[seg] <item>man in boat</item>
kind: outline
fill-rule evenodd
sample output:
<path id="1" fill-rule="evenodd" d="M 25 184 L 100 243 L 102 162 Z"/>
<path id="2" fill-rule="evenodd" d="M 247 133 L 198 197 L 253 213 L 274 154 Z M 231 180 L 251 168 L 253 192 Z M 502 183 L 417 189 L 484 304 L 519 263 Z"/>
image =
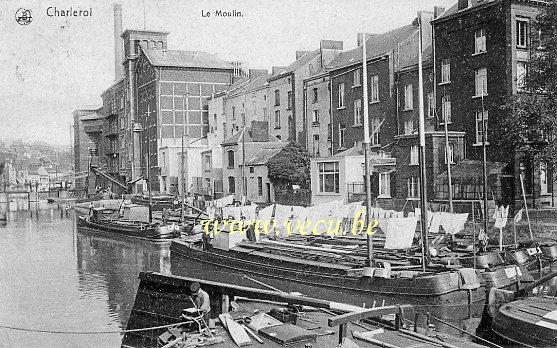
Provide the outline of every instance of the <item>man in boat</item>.
<path id="1" fill-rule="evenodd" d="M 185 318 L 191 318 L 193 317 L 197 319 L 200 315 L 204 319 L 206 323 L 208 322 L 210 310 L 211 310 L 210 303 L 210 298 L 207 292 L 201 289 L 199 282 L 193 282 L 190 286 L 190 291 L 191 293 L 190 298 L 192 302 L 194 309 L 193 311 L 189 309 L 184 309 L 185 314 L 184 315 Z"/>

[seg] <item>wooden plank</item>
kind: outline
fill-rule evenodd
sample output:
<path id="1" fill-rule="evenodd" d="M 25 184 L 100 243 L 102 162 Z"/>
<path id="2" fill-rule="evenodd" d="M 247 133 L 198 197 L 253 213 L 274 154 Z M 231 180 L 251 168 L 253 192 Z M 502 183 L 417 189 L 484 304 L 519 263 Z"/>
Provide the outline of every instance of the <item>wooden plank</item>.
<path id="1" fill-rule="evenodd" d="M 229 313 L 219 315 L 219 317 L 226 322 L 226 327 L 230 335 L 235 343 L 240 347 L 249 345 L 253 344 L 249 336 L 244 327 L 236 322 L 230 315 Z"/>
<path id="2" fill-rule="evenodd" d="M 410 309 L 413 307 L 409 305 L 402 305 L 400 306 L 385 306 L 360 310 L 362 311 L 352 312 L 336 316 L 328 319 L 328 326 L 331 327 L 337 326 L 348 323 L 353 321 L 357 321 L 365 319 L 372 317 L 379 317 L 384 315 L 393 314 L 397 313 L 400 309 Z"/>

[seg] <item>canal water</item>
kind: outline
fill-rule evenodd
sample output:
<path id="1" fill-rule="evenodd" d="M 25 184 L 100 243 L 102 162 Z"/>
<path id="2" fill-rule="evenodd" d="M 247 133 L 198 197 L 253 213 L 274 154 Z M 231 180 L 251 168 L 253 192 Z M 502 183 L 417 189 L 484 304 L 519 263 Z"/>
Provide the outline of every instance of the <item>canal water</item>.
<path id="1" fill-rule="evenodd" d="M 119 347 L 122 336 L 117 331 L 124 329 L 133 305 L 138 284 L 138 275 L 141 270 L 168 273 L 170 268 L 169 248 L 138 241 L 118 240 L 84 234 L 76 232 L 73 211 L 49 209 L 34 211 L 17 211 L 8 213 L 8 224 L 0 227 L 0 347 Z M 44 331 L 108 331 L 113 333 L 95 334 L 69 334 L 16 330 L 5 327 Z"/>

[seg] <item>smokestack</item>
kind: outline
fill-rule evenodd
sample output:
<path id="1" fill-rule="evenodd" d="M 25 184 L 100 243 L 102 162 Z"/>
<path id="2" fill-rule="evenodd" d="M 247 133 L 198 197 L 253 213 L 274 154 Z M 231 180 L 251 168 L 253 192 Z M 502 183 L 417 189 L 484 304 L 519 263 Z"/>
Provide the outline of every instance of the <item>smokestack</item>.
<path id="1" fill-rule="evenodd" d="M 123 70 L 123 60 L 124 56 L 123 51 L 123 40 L 121 36 L 122 32 L 122 6 L 115 3 L 113 7 L 114 15 L 114 33 L 115 47 L 114 51 L 115 57 L 114 56 L 115 68 L 115 80 L 116 82 L 120 80 L 124 77 Z"/>

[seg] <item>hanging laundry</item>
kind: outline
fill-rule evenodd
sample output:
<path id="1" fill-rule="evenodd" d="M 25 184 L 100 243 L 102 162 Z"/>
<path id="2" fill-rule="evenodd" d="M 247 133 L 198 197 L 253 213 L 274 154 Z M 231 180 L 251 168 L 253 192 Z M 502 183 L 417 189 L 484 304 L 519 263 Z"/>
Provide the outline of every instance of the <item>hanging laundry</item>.
<path id="1" fill-rule="evenodd" d="M 514 222 L 517 223 L 521 221 L 522 219 L 523 209 L 520 209 L 517 213 L 514 218 Z"/>
<path id="2" fill-rule="evenodd" d="M 441 221 L 441 225 L 446 233 L 453 235 L 463 230 L 468 217 L 468 213 L 458 214 L 444 213 L 443 211 Z"/>
<path id="3" fill-rule="evenodd" d="M 270 205 L 262 209 L 258 212 L 258 219 L 261 221 L 270 221 L 271 219 L 274 208 L 274 205 Z"/>
<path id="4" fill-rule="evenodd" d="M 428 212 L 428 216 L 428 220 L 430 220 L 429 227 L 429 232 L 434 233 L 439 233 L 439 229 L 441 225 L 442 213 L 440 212 Z M 430 215 L 431 217 L 430 219 L 429 217 Z"/>
<path id="5" fill-rule="evenodd" d="M 508 212 L 509 208 L 508 206 L 506 207 L 502 206 L 497 208 L 496 209 L 493 215 L 493 219 L 495 220 L 495 227 L 500 229 L 506 226 L 508 217 Z"/>
<path id="6" fill-rule="evenodd" d="M 256 217 L 256 211 L 257 205 L 253 204 L 245 206 L 237 207 L 240 208 L 241 214 L 243 216 L 248 220 L 254 220 Z"/>
<path id="7" fill-rule="evenodd" d="M 417 219 L 412 217 L 408 218 L 394 218 L 388 219 L 387 225 L 385 231 L 386 238 L 385 245 L 385 249 L 406 249 L 411 248 L 414 237 L 417 223 Z"/>

